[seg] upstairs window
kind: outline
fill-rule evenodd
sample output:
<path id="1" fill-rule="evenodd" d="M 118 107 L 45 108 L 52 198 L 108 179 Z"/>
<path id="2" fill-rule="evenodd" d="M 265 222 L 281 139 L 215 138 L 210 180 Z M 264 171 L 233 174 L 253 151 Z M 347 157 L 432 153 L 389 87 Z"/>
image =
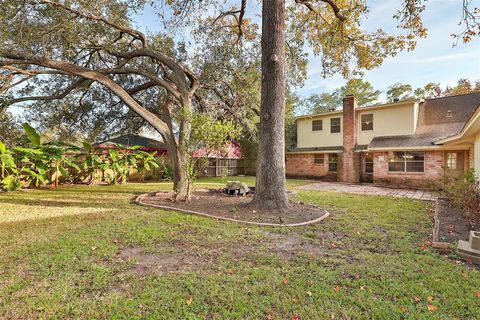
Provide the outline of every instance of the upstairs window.
<path id="1" fill-rule="evenodd" d="M 361 116 L 361 127 L 362 131 L 372 131 L 373 129 L 373 114 L 364 114 L 362 115 Z"/>
<path id="2" fill-rule="evenodd" d="M 337 172 L 337 168 L 338 156 L 337 154 L 329 154 L 329 160 L 328 158 L 329 164 L 329 171 L 332 172 Z"/>
<path id="3" fill-rule="evenodd" d="M 393 152 L 393 156 L 390 160 L 389 165 L 389 172 L 424 172 L 424 152 Z"/>
<path id="4" fill-rule="evenodd" d="M 323 121 L 321 120 L 313 120 L 312 123 L 312 131 L 322 131 L 323 127 Z"/>
<path id="5" fill-rule="evenodd" d="M 331 133 L 340 133 L 341 131 L 341 119 L 339 118 L 332 118 L 330 119 L 331 129 Z"/>
<path id="6" fill-rule="evenodd" d="M 324 154 L 315 154 L 314 157 L 314 164 L 323 165 L 324 163 Z"/>

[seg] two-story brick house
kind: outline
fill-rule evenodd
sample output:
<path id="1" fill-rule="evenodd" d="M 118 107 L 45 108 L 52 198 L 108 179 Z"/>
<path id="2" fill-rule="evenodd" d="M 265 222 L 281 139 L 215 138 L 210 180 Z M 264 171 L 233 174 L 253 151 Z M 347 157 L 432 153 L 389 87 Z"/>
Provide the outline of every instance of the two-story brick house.
<path id="1" fill-rule="evenodd" d="M 358 107 L 354 96 L 347 96 L 343 102 L 343 109 L 312 115 L 297 117 L 297 149 L 287 153 L 286 162 L 287 176 L 306 177 L 334 180 L 346 182 L 372 182 L 380 184 L 420 187 L 431 187 L 433 182 L 439 181 L 447 170 L 453 174 L 459 174 L 468 169 L 473 168 L 480 174 L 480 92 L 455 96 L 415 101 L 404 101 L 364 107 Z"/>

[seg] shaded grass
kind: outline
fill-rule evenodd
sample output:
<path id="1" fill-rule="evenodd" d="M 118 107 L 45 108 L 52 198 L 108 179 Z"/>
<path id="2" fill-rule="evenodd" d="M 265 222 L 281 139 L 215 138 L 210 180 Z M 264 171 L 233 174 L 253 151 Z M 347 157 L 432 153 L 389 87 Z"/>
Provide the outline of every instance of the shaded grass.
<path id="1" fill-rule="evenodd" d="M 147 183 L 108 187 L 67 187 L 56 190 L 29 191 L 22 193 L 0 194 L 0 318 L 81 318 L 224 319 L 266 319 L 270 314 L 276 319 L 290 319 L 296 313 L 303 319 L 344 319 L 419 319 L 476 319 L 480 313 L 479 296 L 480 272 L 459 264 L 424 246 L 430 237 L 431 221 L 428 204 L 406 199 L 301 191 L 297 195 L 298 200 L 316 204 L 332 212 L 332 216 L 322 224 L 293 229 L 251 227 L 135 205 L 130 201 L 143 192 L 170 189 L 170 184 Z M 140 247 L 148 253 L 177 252 L 210 259 L 211 263 L 203 268 L 169 273 L 153 273 L 141 276 L 129 271 L 137 262 L 118 259 L 118 253 L 128 247 Z M 301 250 L 281 255 L 272 247 L 271 234 L 299 238 L 320 250 L 313 252 Z M 288 180 L 289 188 L 309 181 Z M 220 178 L 200 180 L 206 183 L 222 183 Z M 432 312 L 426 306 L 430 304 L 439 309 Z M 251 185 L 254 178 L 241 177 Z"/>

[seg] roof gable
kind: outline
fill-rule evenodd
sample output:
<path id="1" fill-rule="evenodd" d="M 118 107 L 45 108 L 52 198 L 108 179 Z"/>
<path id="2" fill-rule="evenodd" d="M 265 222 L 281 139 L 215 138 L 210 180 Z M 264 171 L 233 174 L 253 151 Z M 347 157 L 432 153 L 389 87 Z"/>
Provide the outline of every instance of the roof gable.
<path id="1" fill-rule="evenodd" d="M 422 147 L 435 146 L 435 142 L 458 134 L 473 115 L 480 104 L 480 92 L 474 93 L 426 100 L 419 105 L 419 109 L 417 127 L 414 135 L 395 136 L 387 136 L 375 137 L 368 147 L 372 149 L 379 148 Z"/>
<path id="2" fill-rule="evenodd" d="M 94 144 L 95 147 L 108 147 L 113 146 L 117 144 L 123 145 L 128 147 L 139 146 L 146 148 L 153 149 L 167 149 L 164 143 L 160 141 L 134 134 L 129 134 L 121 136 L 115 138 L 109 139 L 105 141 Z"/>

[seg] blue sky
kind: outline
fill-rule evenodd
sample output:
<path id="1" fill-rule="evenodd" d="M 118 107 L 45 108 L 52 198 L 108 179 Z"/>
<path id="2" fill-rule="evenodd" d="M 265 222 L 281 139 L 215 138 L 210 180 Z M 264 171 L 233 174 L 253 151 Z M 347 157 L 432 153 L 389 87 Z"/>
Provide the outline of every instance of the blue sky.
<path id="1" fill-rule="evenodd" d="M 388 58 L 381 67 L 365 72 L 363 79 L 372 83 L 375 88 L 384 91 L 391 85 L 397 82 L 408 83 L 414 87 L 418 87 L 430 82 L 437 82 L 443 86 L 455 84 L 458 79 L 467 78 L 473 81 L 480 78 L 480 39 L 476 39 L 467 44 L 459 43 L 456 47 L 452 47 L 453 41 L 451 34 L 462 30 L 458 25 L 461 15 L 461 0 L 429 0 L 426 4 L 426 9 L 422 16 L 425 25 L 428 29 L 428 38 L 419 40 L 416 49 L 412 52 L 401 52 L 396 57 Z M 369 30 L 375 30 L 381 28 L 390 33 L 398 33 L 396 22 L 392 17 L 399 7 L 401 0 L 373 0 L 367 2 L 370 9 L 365 26 Z M 308 77 L 303 87 L 296 91 L 302 96 L 308 96 L 313 93 L 329 92 L 345 84 L 346 81 L 340 75 L 327 78 L 322 77 L 320 58 L 310 55 L 308 70 Z M 148 29 L 152 31 L 160 30 L 157 17 L 153 9 L 145 9 L 143 14 L 136 19 L 142 29 Z M 480 0 L 474 0 L 472 6 L 480 7 Z M 255 11 L 259 7 L 255 5 Z"/>
<path id="2" fill-rule="evenodd" d="M 461 30 L 458 25 L 461 15 L 461 0 L 430 0 L 422 17 L 425 25 L 428 29 L 428 38 L 418 40 L 416 49 L 412 52 L 403 52 L 392 58 L 387 59 L 382 66 L 374 70 L 366 71 L 363 78 L 372 83 L 375 88 L 385 91 L 388 86 L 397 82 L 408 83 L 415 87 L 421 86 L 429 82 L 437 82 L 444 86 L 455 84 L 458 79 L 465 78 L 472 80 L 480 79 L 480 39 L 476 39 L 467 44 L 460 43 L 452 48 L 453 41 L 450 35 Z M 304 96 L 314 93 L 329 91 L 343 85 L 346 81 L 339 76 L 331 77 L 326 79 L 322 78 L 319 58 L 311 56 L 308 71 L 308 78 L 304 87 L 299 89 L 298 93 Z M 399 1 L 369 1 L 371 11 L 366 25 L 368 29 L 384 28 L 387 32 L 396 32 L 396 22 L 392 17 Z M 480 6 L 480 1 L 475 0 L 476 7 Z"/>
<path id="3" fill-rule="evenodd" d="M 473 81 L 480 79 L 480 37 L 467 44 L 459 43 L 456 47 L 452 47 L 453 41 L 451 34 L 462 30 L 458 25 L 461 15 L 461 6 L 462 0 L 429 0 L 425 11 L 422 16 L 425 25 L 428 29 L 428 38 L 419 40 L 416 49 L 412 52 L 401 52 L 396 57 L 388 58 L 379 68 L 365 72 L 363 79 L 372 83 L 375 89 L 385 92 L 388 86 L 398 82 L 411 84 L 415 88 L 430 82 L 440 83 L 443 87 L 455 84 L 458 79 L 467 78 Z M 308 77 L 303 87 L 297 89 L 297 93 L 301 96 L 306 97 L 314 93 L 330 92 L 345 84 L 346 80 L 339 76 L 324 78 L 322 76 L 320 58 L 310 55 L 308 70 Z M 368 0 L 370 11 L 365 26 L 369 30 L 375 30 L 381 28 L 390 33 L 397 33 L 396 22 L 392 17 L 399 7 L 402 0 Z M 135 20 L 141 30 L 162 31 L 162 26 L 158 23 L 159 19 L 153 8 L 146 8 Z M 253 9 L 246 13 L 259 13 L 259 4 L 251 0 L 250 3 L 254 2 Z M 21 107 L 15 106 L 9 110 L 18 115 L 23 111 Z M 473 0 L 472 7 L 480 7 L 480 0 Z M 179 38 L 189 38 L 188 31 L 184 35 L 178 34 Z M 381 100 L 385 97 L 382 93 Z"/>

